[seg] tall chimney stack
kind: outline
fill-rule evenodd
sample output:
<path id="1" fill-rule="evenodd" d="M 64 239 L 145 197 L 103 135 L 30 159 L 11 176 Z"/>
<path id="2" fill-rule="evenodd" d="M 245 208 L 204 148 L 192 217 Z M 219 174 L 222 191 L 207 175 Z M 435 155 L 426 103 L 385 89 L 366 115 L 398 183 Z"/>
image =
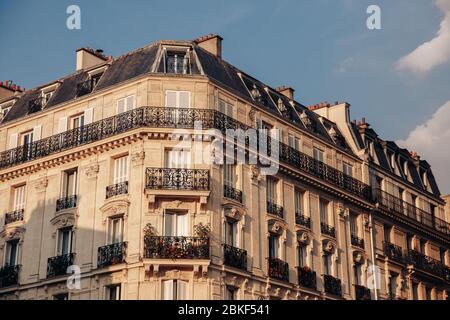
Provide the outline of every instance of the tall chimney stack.
<path id="1" fill-rule="evenodd" d="M 211 35 L 203 36 L 195 40 L 194 42 L 198 44 L 198 46 L 209 52 L 219 58 L 222 58 L 222 43 L 223 39 L 220 35 L 214 34 L 209 34 Z"/>
<path id="2" fill-rule="evenodd" d="M 76 50 L 76 71 L 87 69 L 96 65 L 103 63 L 109 59 L 103 54 L 103 50 L 99 49 L 98 48 L 95 52 L 92 48 L 84 47 L 86 48 L 80 48 Z"/>
<path id="3" fill-rule="evenodd" d="M 291 100 L 294 100 L 294 94 L 295 90 L 293 88 L 289 87 L 282 86 L 277 88 L 277 91 L 287 97 Z"/>

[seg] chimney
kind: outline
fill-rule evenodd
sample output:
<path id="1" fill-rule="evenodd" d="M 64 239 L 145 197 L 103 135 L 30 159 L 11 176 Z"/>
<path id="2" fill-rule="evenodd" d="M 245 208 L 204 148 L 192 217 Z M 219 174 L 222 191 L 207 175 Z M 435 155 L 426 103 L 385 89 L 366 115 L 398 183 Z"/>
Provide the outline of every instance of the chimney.
<path id="1" fill-rule="evenodd" d="M 6 98 L 8 98 L 24 91 L 25 91 L 25 88 L 21 88 L 21 87 L 15 84 L 10 80 L 5 80 L 7 81 L 0 81 L 0 100 Z"/>
<path id="2" fill-rule="evenodd" d="M 78 71 L 83 69 L 87 69 L 96 65 L 103 63 L 109 59 L 103 55 L 103 50 L 99 49 L 98 48 L 95 52 L 93 49 L 87 47 L 85 48 L 81 48 L 76 50 L 76 70 Z"/>
<path id="3" fill-rule="evenodd" d="M 293 88 L 289 87 L 282 86 L 277 88 L 277 91 L 287 97 L 291 100 L 294 100 L 294 94 L 295 90 Z"/>
<path id="4" fill-rule="evenodd" d="M 222 43 L 223 39 L 221 36 L 214 34 L 209 34 L 211 35 L 203 36 L 195 40 L 194 42 L 198 44 L 198 46 L 209 52 L 219 58 L 222 58 Z"/>

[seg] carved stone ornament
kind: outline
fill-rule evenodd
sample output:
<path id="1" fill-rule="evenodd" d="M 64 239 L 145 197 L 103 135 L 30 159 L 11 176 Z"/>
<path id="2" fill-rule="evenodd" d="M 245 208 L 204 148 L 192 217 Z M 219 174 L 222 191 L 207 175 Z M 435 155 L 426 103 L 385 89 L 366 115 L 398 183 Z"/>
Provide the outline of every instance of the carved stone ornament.
<path id="1" fill-rule="evenodd" d="M 134 152 L 131 156 L 131 160 L 134 166 L 136 166 L 143 165 L 145 158 L 145 152 L 142 150 L 141 150 Z"/>
<path id="2" fill-rule="evenodd" d="M 256 111 L 257 113 L 256 109 L 252 108 L 250 109 L 252 110 L 250 110 L 248 115 L 249 119 L 253 122 L 255 121 Z"/>
<path id="3" fill-rule="evenodd" d="M 66 211 L 66 212 L 58 214 L 53 218 L 49 221 L 59 229 L 60 228 L 71 226 L 74 226 L 76 221 L 76 216 L 75 211 Z"/>
<path id="4" fill-rule="evenodd" d="M 10 226 L 12 227 L 5 226 L 1 232 L 0 233 L 0 237 L 4 239 L 6 241 L 14 240 L 15 239 L 19 239 L 19 241 L 22 241 L 24 233 L 25 233 L 25 229 L 24 227 L 14 226 Z"/>
<path id="5" fill-rule="evenodd" d="M 45 191 L 48 185 L 48 179 L 46 177 L 42 177 L 34 182 L 34 188 L 37 193 Z"/>
<path id="6" fill-rule="evenodd" d="M 309 244 L 311 240 L 311 238 L 308 232 L 304 231 L 298 231 L 297 234 L 297 240 L 299 244 L 305 246 Z"/>
<path id="7" fill-rule="evenodd" d="M 261 179 L 260 170 L 258 165 L 251 165 L 250 168 L 250 177 L 253 182 L 259 182 Z"/>
<path id="8" fill-rule="evenodd" d="M 99 165 L 96 161 L 95 163 L 93 163 L 86 165 L 84 169 L 85 169 L 85 173 L 88 178 L 96 178 L 98 174 L 99 170 Z"/>
<path id="9" fill-rule="evenodd" d="M 323 240 L 322 244 L 323 252 L 326 254 L 332 254 L 334 253 L 336 248 L 336 244 L 333 241 L 329 240 Z"/>
<path id="10" fill-rule="evenodd" d="M 365 258 L 363 253 L 361 251 L 357 251 L 357 250 L 353 252 L 353 262 L 356 264 L 360 265 L 364 263 L 365 262 Z"/>
<path id="11" fill-rule="evenodd" d="M 225 208 L 224 213 L 227 218 L 237 221 L 241 220 L 244 214 L 242 213 L 237 209 L 233 207 L 227 207 L 229 208 Z"/>
<path id="12" fill-rule="evenodd" d="M 280 235 L 283 233 L 284 229 L 283 225 L 279 222 L 278 221 L 270 220 L 268 224 L 268 228 L 269 232 L 275 234 Z"/>
<path id="13" fill-rule="evenodd" d="M 106 220 L 111 217 L 117 216 L 122 214 L 125 220 L 128 216 L 128 213 L 130 202 L 129 200 L 122 198 L 116 198 L 113 200 L 108 202 L 101 207 L 100 209 L 101 213 L 102 211 L 103 223 L 106 223 Z"/>

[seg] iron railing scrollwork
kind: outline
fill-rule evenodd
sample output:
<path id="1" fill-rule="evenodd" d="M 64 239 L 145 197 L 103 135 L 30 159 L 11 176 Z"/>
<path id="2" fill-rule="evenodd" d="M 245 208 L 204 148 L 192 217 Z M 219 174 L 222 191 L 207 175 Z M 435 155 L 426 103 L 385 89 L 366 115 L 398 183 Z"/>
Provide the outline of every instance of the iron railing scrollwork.
<path id="1" fill-rule="evenodd" d="M 434 275 L 443 279 L 447 278 L 446 277 L 446 269 L 445 271 L 446 266 L 440 261 L 433 258 L 425 255 L 415 250 L 410 250 L 408 254 L 408 262 L 416 268 Z"/>
<path id="2" fill-rule="evenodd" d="M 19 273 L 21 266 L 19 265 L 16 265 L 12 266 L 5 266 L 1 268 L 0 269 L 0 288 L 3 288 L 16 285 L 18 284 L 19 274 Z"/>
<path id="3" fill-rule="evenodd" d="M 316 272 L 312 270 L 308 267 L 298 267 L 298 281 L 299 285 L 308 288 L 316 290 L 317 288 L 317 283 Z"/>
<path id="4" fill-rule="evenodd" d="M 156 190 L 160 189 L 167 190 L 185 190 L 208 191 L 210 188 L 210 179 L 209 170 L 205 169 L 191 169 L 169 168 L 146 168 L 146 189 Z"/>
<path id="5" fill-rule="evenodd" d="M 336 238 L 336 232 L 334 227 L 322 222 L 321 225 L 321 233 L 325 235 L 327 235 L 331 237 Z"/>
<path id="6" fill-rule="evenodd" d="M 324 275 L 324 284 L 325 292 L 329 294 L 341 297 L 342 295 L 342 289 L 341 280 L 330 275 Z"/>
<path id="7" fill-rule="evenodd" d="M 19 209 L 21 210 L 17 210 L 5 214 L 5 225 L 7 225 L 16 222 L 25 220 L 24 219 L 24 209 Z"/>
<path id="8" fill-rule="evenodd" d="M 48 257 L 47 272 L 47 278 L 50 278 L 58 276 L 66 275 L 68 267 L 72 266 L 74 264 L 74 260 L 75 254 L 73 253 L 68 253 L 70 254 L 65 254 L 49 258 Z"/>
<path id="9" fill-rule="evenodd" d="M 144 258 L 147 259 L 209 259 L 210 250 L 209 245 L 209 238 L 199 237 L 169 236 L 148 236 L 144 238 Z"/>
<path id="10" fill-rule="evenodd" d="M 281 206 L 275 203 L 268 201 L 267 202 L 267 212 L 282 219 L 284 218 L 284 208 Z"/>
<path id="11" fill-rule="evenodd" d="M 296 213 L 296 217 L 295 215 L 296 220 L 296 224 L 299 225 L 303 226 L 309 229 L 311 229 L 311 218 L 304 215 L 300 213 Z"/>
<path id="12" fill-rule="evenodd" d="M 247 251 L 242 249 L 237 248 L 226 244 L 224 244 L 224 264 L 228 266 L 240 269 L 246 271 L 247 269 Z"/>
<path id="13" fill-rule="evenodd" d="M 354 246 L 358 247 L 362 249 L 364 249 L 365 246 L 364 239 L 358 237 L 358 236 L 351 234 L 351 244 Z"/>
<path id="14" fill-rule="evenodd" d="M 104 246 L 98 248 L 98 255 L 97 264 L 98 268 L 119 264 L 125 262 L 127 246 L 127 242 L 119 242 L 121 243 L 116 243 Z"/>
<path id="15" fill-rule="evenodd" d="M 75 195 L 71 196 L 70 196 L 62 198 L 57 200 L 56 205 L 56 212 L 57 212 L 68 209 L 76 208 L 77 206 L 77 196 Z"/>
<path id="16" fill-rule="evenodd" d="M 355 285 L 355 296 L 356 300 L 371 300 L 371 292 L 369 288 L 359 285 Z"/>
<path id="17" fill-rule="evenodd" d="M 128 194 L 128 181 L 123 182 L 119 183 L 113 185 L 107 186 L 106 191 L 106 199 L 107 199 L 120 195 Z"/>
<path id="18" fill-rule="evenodd" d="M 230 199 L 237 201 L 241 203 L 243 202 L 243 194 L 241 190 L 238 190 L 238 189 L 231 186 L 225 184 L 224 187 L 224 197 Z"/>
<path id="19" fill-rule="evenodd" d="M 405 263 L 405 256 L 402 248 L 399 246 L 389 242 L 385 241 L 384 243 L 383 241 L 384 248 L 384 252 L 387 257 L 392 260 L 401 263 Z"/>
<path id="20" fill-rule="evenodd" d="M 288 263 L 281 260 L 277 258 L 268 258 L 268 271 L 269 277 L 279 280 L 288 282 L 289 280 L 289 267 Z"/>

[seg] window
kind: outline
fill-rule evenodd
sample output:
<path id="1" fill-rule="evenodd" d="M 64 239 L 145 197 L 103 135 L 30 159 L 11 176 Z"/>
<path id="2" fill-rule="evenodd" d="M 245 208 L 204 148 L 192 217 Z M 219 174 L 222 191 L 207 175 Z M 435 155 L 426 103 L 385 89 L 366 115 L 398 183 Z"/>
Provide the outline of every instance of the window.
<path id="1" fill-rule="evenodd" d="M 73 196 L 77 194 L 77 169 L 70 169 L 72 170 L 68 170 L 63 173 L 63 180 L 62 197 L 64 198 Z"/>
<path id="2" fill-rule="evenodd" d="M 21 142 L 23 146 L 27 146 L 30 145 L 33 141 L 33 131 L 27 131 L 29 132 L 22 133 L 21 138 Z"/>
<path id="3" fill-rule="evenodd" d="M 164 215 L 164 236 L 182 236 L 186 237 L 189 236 L 189 215 L 185 213 L 166 212 Z"/>
<path id="4" fill-rule="evenodd" d="M 291 134 L 289 134 L 288 137 L 288 145 L 296 150 L 300 151 L 300 139 Z"/>
<path id="5" fill-rule="evenodd" d="M 189 57 L 187 53 L 185 52 L 168 52 L 165 58 L 166 60 L 166 64 L 165 68 L 167 73 L 180 74 L 190 74 L 190 66 Z"/>
<path id="6" fill-rule="evenodd" d="M 277 181 L 274 179 L 270 177 L 267 177 L 267 191 L 266 197 L 267 195 L 267 201 L 270 203 L 276 204 L 277 202 Z"/>
<path id="7" fill-rule="evenodd" d="M 115 217 L 117 218 L 113 218 L 109 219 L 109 229 L 108 242 L 109 244 L 113 244 L 122 243 L 123 241 L 123 218 L 121 217 Z"/>
<path id="8" fill-rule="evenodd" d="M 296 214 L 298 214 L 303 215 L 304 211 L 304 207 L 303 202 L 304 193 L 301 191 L 297 189 L 296 188 L 294 197 L 295 205 L 295 210 Z"/>
<path id="9" fill-rule="evenodd" d="M 353 166 L 349 164 L 344 162 L 343 165 L 343 173 L 351 177 L 353 176 Z"/>
<path id="10" fill-rule="evenodd" d="M 13 211 L 19 211 L 24 209 L 25 205 L 25 190 L 26 186 L 24 185 L 16 187 L 13 190 Z"/>
<path id="11" fill-rule="evenodd" d="M 357 285 L 361 285 L 361 265 L 355 264 L 353 267 L 354 275 L 354 279 L 355 283 L 353 284 Z"/>
<path id="12" fill-rule="evenodd" d="M 432 289 L 430 287 L 426 287 L 425 289 L 426 295 L 426 300 L 432 300 Z"/>
<path id="13" fill-rule="evenodd" d="M 356 215 L 352 214 L 350 214 L 350 227 L 351 235 L 355 236 L 359 236 L 358 224 L 357 221 L 358 221 L 358 217 Z"/>
<path id="14" fill-rule="evenodd" d="M 62 255 L 70 254 L 72 251 L 72 244 L 73 232 L 72 228 L 66 228 L 62 229 L 59 229 L 58 232 L 58 252 L 57 252 L 59 256 Z"/>
<path id="15" fill-rule="evenodd" d="M 166 93 L 166 107 L 177 108 L 190 108 L 190 92 L 188 91 L 175 91 L 167 90 Z"/>
<path id="16" fill-rule="evenodd" d="M 224 183 L 226 186 L 235 187 L 236 183 L 236 165 L 230 164 L 225 164 L 224 167 Z"/>
<path id="17" fill-rule="evenodd" d="M 397 296 L 397 288 L 398 274 L 392 273 L 391 272 L 389 279 L 389 284 L 388 282 L 389 289 L 389 293 L 392 298 L 396 298 Z"/>
<path id="18" fill-rule="evenodd" d="M 329 224 L 328 206 L 328 202 L 325 200 L 321 199 L 319 204 L 320 216 L 321 222 L 327 225 Z"/>
<path id="19" fill-rule="evenodd" d="M 84 113 L 79 115 L 78 115 L 71 118 L 71 128 L 74 129 L 82 127 L 85 125 L 85 117 Z"/>
<path id="20" fill-rule="evenodd" d="M 426 252 L 426 240 L 422 240 L 421 238 L 420 243 L 420 247 L 419 249 L 420 253 L 424 254 L 425 256 Z"/>
<path id="21" fill-rule="evenodd" d="M 317 160 L 321 162 L 324 162 L 324 153 L 321 149 L 314 147 L 313 150 L 313 157 L 316 161 Z"/>
<path id="22" fill-rule="evenodd" d="M 237 247 L 237 224 L 236 222 L 231 220 L 227 220 L 225 223 L 225 244 L 229 245 L 230 246 Z"/>
<path id="23" fill-rule="evenodd" d="M 18 240 L 13 240 L 6 242 L 6 249 L 5 262 L 5 266 L 16 266 L 18 263 L 18 253 L 19 245 Z"/>
<path id="24" fill-rule="evenodd" d="M 53 95 L 54 93 L 54 91 L 50 91 L 48 92 L 42 92 L 42 96 L 43 100 L 42 101 L 42 105 L 43 107 L 46 106 Z"/>
<path id="25" fill-rule="evenodd" d="M 331 255 L 325 254 L 323 254 L 323 271 L 325 275 L 331 275 Z"/>
<path id="26" fill-rule="evenodd" d="M 69 298 L 68 293 L 63 293 L 59 294 L 53 295 L 53 300 L 58 301 L 58 300 L 60 301 L 64 301 L 69 300 Z"/>
<path id="27" fill-rule="evenodd" d="M 232 300 L 230 301 L 237 300 L 237 295 L 238 289 L 234 287 L 227 286 L 226 289 L 226 300 Z"/>
<path id="28" fill-rule="evenodd" d="M 233 105 L 222 100 L 219 100 L 219 111 L 224 114 L 230 117 L 233 117 Z"/>
<path id="29" fill-rule="evenodd" d="M 390 243 L 391 241 L 391 233 L 392 227 L 389 225 L 384 225 L 384 241 Z"/>
<path id="30" fill-rule="evenodd" d="M 270 235 L 269 238 L 269 257 L 270 259 L 274 259 L 279 257 L 279 237 L 275 235 Z"/>
<path id="31" fill-rule="evenodd" d="M 113 184 L 117 184 L 122 183 L 128 181 L 128 156 L 125 156 L 114 159 L 114 179 Z"/>
<path id="32" fill-rule="evenodd" d="M 440 261 L 445 267 L 446 263 L 446 258 L 445 260 L 446 253 L 446 249 L 442 248 L 440 248 Z"/>
<path id="33" fill-rule="evenodd" d="M 121 115 L 120 114 L 125 112 L 130 111 L 134 108 L 135 104 L 135 96 L 133 95 L 127 97 L 119 99 L 117 102 L 117 114 Z"/>
<path id="34" fill-rule="evenodd" d="M 165 166 L 168 168 L 187 168 L 190 166 L 191 162 L 191 155 L 190 150 L 182 149 L 166 149 L 165 152 Z"/>
<path id="35" fill-rule="evenodd" d="M 167 280 L 162 282 L 163 291 L 162 293 L 163 299 L 161 300 L 186 300 L 187 298 L 187 293 L 188 283 L 187 281 L 175 280 Z"/>
<path id="36" fill-rule="evenodd" d="M 308 265 L 307 260 L 307 247 L 305 246 L 299 246 L 298 249 L 298 261 L 299 267 L 304 267 Z"/>
<path id="37" fill-rule="evenodd" d="M 105 294 L 106 300 L 120 300 L 121 298 L 121 285 L 119 284 L 115 285 L 106 286 L 106 296 Z"/>
<path id="38" fill-rule="evenodd" d="M 418 286 L 419 287 L 418 283 L 413 282 L 412 286 L 413 296 L 413 300 L 419 300 L 419 290 Z"/>

